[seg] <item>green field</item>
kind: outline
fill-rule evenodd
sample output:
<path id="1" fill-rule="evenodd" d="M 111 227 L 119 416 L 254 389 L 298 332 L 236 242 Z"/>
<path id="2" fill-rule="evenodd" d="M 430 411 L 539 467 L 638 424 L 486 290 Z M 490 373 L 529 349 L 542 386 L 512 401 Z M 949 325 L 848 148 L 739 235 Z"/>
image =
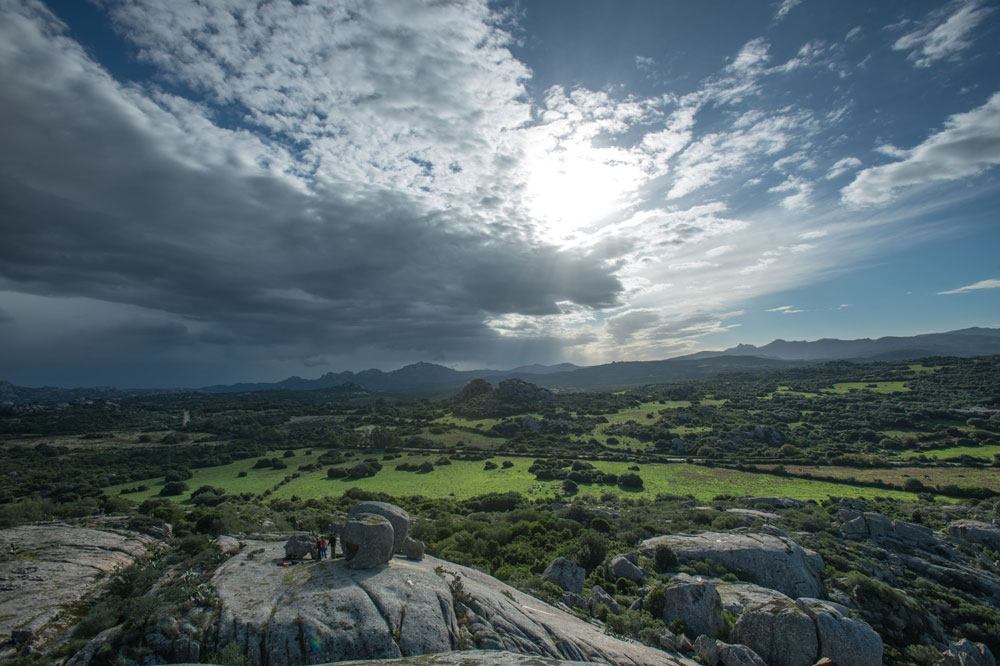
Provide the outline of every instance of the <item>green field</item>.
<path id="1" fill-rule="evenodd" d="M 923 455 L 929 458 L 951 458 L 966 455 L 985 459 L 988 461 L 992 461 L 994 455 L 1000 454 L 1000 445 L 987 445 L 983 446 L 968 446 L 934 449 L 930 449 L 922 451 L 915 450 L 905 452 L 900 454 L 900 458 L 912 458 Z"/>
<path id="2" fill-rule="evenodd" d="M 191 490 L 172 499 L 179 502 L 187 499 L 192 491 L 204 485 L 223 488 L 230 494 L 259 493 L 273 488 L 272 499 L 288 499 L 295 495 L 303 500 L 339 494 L 352 487 L 398 496 L 421 495 L 433 498 L 452 497 L 462 499 L 490 492 L 516 491 L 531 496 L 562 495 L 559 481 L 540 481 L 527 471 L 533 459 L 499 456 L 490 459 L 499 465 L 507 459 L 515 465 L 508 469 L 484 470 L 484 461 L 453 461 L 451 465 L 436 466 L 433 472 L 426 474 L 394 470 L 395 465 L 403 461 L 419 463 L 425 460 L 435 460 L 438 456 L 414 456 L 383 462 L 384 468 L 376 476 L 362 479 L 327 479 L 325 469 L 308 472 L 276 488 L 285 477 L 294 474 L 298 466 L 316 461 L 318 453 L 285 459 L 290 468 L 282 470 L 251 469 L 256 460 L 248 460 L 217 467 L 194 470 L 194 477 L 186 482 Z M 707 501 L 718 495 L 748 496 L 752 495 L 785 496 L 801 499 L 824 499 L 829 496 L 871 497 L 884 496 L 912 499 L 913 493 L 853 487 L 831 483 L 679 463 L 675 464 L 642 464 L 639 473 L 645 483 L 643 491 L 627 491 L 614 486 L 580 484 L 580 492 L 595 495 L 610 492 L 621 495 L 653 497 L 657 494 L 691 495 L 700 501 Z M 163 479 L 143 482 L 150 490 L 124 495 L 137 503 L 158 495 Z M 628 471 L 631 462 L 593 462 L 599 470 L 618 474 Z M 106 488 L 108 494 L 117 495 L 122 488 L 138 485 L 133 483 Z M 236 474 L 247 470 L 247 476 L 240 478 Z M 352 466 L 353 461 L 339 466 Z"/>
<path id="3" fill-rule="evenodd" d="M 807 473 L 815 475 L 847 479 L 852 477 L 860 481 L 875 481 L 879 480 L 902 487 L 907 479 L 914 478 L 929 486 L 956 485 L 960 487 L 982 487 L 1000 491 L 1000 476 L 995 469 L 981 469 L 962 467 L 915 467 L 865 468 L 822 466 L 808 466 L 786 465 L 788 472 L 798 474 Z"/>

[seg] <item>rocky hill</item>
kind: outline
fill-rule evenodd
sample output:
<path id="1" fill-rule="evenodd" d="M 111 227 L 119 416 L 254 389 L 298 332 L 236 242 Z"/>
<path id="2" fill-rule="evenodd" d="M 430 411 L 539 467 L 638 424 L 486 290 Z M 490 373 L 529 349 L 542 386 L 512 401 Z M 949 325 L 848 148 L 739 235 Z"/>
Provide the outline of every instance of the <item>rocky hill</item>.
<path id="1" fill-rule="evenodd" d="M 885 642 L 913 632 L 940 658 L 933 666 L 996 666 L 989 647 L 951 634 L 935 616 L 942 609 L 915 600 L 882 580 L 902 584 L 899 575 L 941 582 L 970 593 L 993 609 L 1000 608 L 1000 569 L 986 555 L 1000 551 L 1000 525 L 971 518 L 954 519 L 943 532 L 866 510 L 857 499 L 842 501 L 835 521 L 818 542 L 859 553 L 872 564 L 865 594 L 845 594 L 839 581 L 832 586 L 822 555 L 801 544 L 814 538 L 809 532 L 788 533 L 771 524 L 802 505 L 786 498 L 757 497 L 746 500 L 754 509 L 731 508 L 724 512 L 756 525 L 720 531 L 660 535 L 640 542 L 635 551 L 609 555 L 601 565 L 618 587 L 638 590 L 628 609 L 598 584 L 589 584 L 584 569 L 565 557 L 554 560 L 540 578 L 562 596 L 550 604 L 481 572 L 424 554 L 424 545 L 409 537 L 410 516 L 399 507 L 381 502 L 356 502 L 337 531 L 329 558 L 319 557 L 317 537 L 307 534 L 217 538 L 211 551 L 174 569 L 158 568 L 155 552 L 190 549 L 190 540 L 171 545 L 166 527 L 135 531 L 127 518 L 103 519 L 90 525 L 32 524 L 1 531 L 3 581 L 0 614 L 8 640 L 0 660 L 17 655 L 66 655 L 66 666 L 102 666 L 143 656 L 145 665 L 200 662 L 268 666 L 332 663 L 379 665 L 530 666 L 587 662 L 627 666 L 707 665 L 712 666 L 881 666 Z M 160 576 L 145 592 L 128 599 L 129 614 L 84 643 L 75 638 L 80 611 L 135 577 L 128 565 L 141 561 Z M 640 608 L 661 620 L 654 641 L 639 642 L 610 635 L 610 628 L 623 626 L 617 618 L 635 617 Z M 652 574 L 668 557 L 676 564 L 729 571 L 724 578 L 677 572 Z M 695 510 L 719 513 L 710 506 Z"/>

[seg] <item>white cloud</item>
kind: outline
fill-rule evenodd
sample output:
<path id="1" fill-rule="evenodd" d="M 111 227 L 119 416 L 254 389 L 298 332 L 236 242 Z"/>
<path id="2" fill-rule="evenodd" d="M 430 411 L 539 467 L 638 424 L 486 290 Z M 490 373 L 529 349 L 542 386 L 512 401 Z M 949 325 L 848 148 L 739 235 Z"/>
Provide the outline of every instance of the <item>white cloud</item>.
<path id="1" fill-rule="evenodd" d="M 957 114 L 949 118 L 944 129 L 930 136 L 922 143 L 906 153 L 905 159 L 886 165 L 865 169 L 858 174 L 853 182 L 842 190 L 843 200 L 852 204 L 878 204 L 890 201 L 899 188 L 932 184 L 973 176 L 1000 162 L 1000 93 L 995 93 L 984 105 L 965 113 Z"/>
<path id="2" fill-rule="evenodd" d="M 857 38 L 862 34 L 863 30 L 860 26 L 856 26 L 847 33 L 845 37 L 845 41 L 851 41 Z"/>
<path id="3" fill-rule="evenodd" d="M 837 161 L 830 169 L 824 179 L 830 180 L 834 179 L 844 174 L 861 166 L 862 164 L 861 160 L 855 157 L 846 157 Z"/>
<path id="4" fill-rule="evenodd" d="M 765 310 L 768 312 L 781 312 L 791 310 L 795 307 L 792 305 L 788 305 L 784 306 L 781 306 Z"/>
<path id="5" fill-rule="evenodd" d="M 796 211 L 806 210 L 810 205 L 810 198 L 813 188 L 812 184 L 796 176 L 791 176 L 782 183 L 772 187 L 767 191 L 774 193 L 792 192 L 781 199 L 781 206 L 787 210 Z"/>
<path id="6" fill-rule="evenodd" d="M 782 20 L 792 9 L 801 4 L 803 0 L 782 0 L 781 4 L 778 9 L 775 15 L 775 20 Z"/>
<path id="7" fill-rule="evenodd" d="M 1000 279 L 987 279 L 973 284 L 950 290 L 938 292 L 939 295 L 943 295 L 965 293 L 985 289 L 991 289 L 1000 288 Z"/>
<path id="8" fill-rule="evenodd" d="M 983 0 L 955 0 L 949 6 L 956 9 L 948 16 L 946 11 L 940 10 L 932 13 L 919 28 L 899 38 L 893 45 L 894 50 L 909 51 L 907 57 L 918 67 L 930 67 L 935 61 L 956 57 L 958 53 L 971 45 L 970 33 L 978 24 L 995 11 L 995 7 L 984 7 Z"/>

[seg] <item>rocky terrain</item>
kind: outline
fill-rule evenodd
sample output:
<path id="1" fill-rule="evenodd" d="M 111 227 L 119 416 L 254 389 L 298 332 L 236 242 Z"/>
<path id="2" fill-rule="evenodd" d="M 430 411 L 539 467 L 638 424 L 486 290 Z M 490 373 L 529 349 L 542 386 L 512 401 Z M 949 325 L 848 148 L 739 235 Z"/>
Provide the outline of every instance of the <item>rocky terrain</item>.
<path id="1" fill-rule="evenodd" d="M 81 602 L 94 595 L 107 575 L 151 554 L 161 542 L 147 534 L 116 528 L 125 524 L 120 521 L 104 521 L 102 528 L 74 526 L 63 523 L 51 523 L 24 525 L 0 531 L 0 635 L 15 638 L 18 644 L 50 642 L 58 638 L 74 621 L 72 610 Z M 0 659 L 12 657 L 14 645 L 8 645 L 0 654 Z"/>
<path id="2" fill-rule="evenodd" d="M 589 583 L 585 570 L 570 559 L 556 558 L 541 578 L 563 594 L 553 605 L 479 571 L 425 555 L 423 544 L 409 536 L 410 516 L 394 504 L 356 502 L 339 529 L 331 558 L 317 559 L 317 538 L 308 534 L 216 538 L 200 585 L 192 568 L 178 574 L 167 569 L 144 597 L 171 596 L 169 577 L 186 585 L 184 603 L 106 628 L 86 642 L 68 643 L 78 611 L 100 595 L 104 581 L 155 551 L 164 541 L 127 528 L 127 519 L 90 526 L 53 523 L 26 525 L 0 531 L 3 550 L 0 622 L 9 639 L 1 656 L 66 654 L 65 666 L 86 666 L 122 661 L 130 642 L 142 644 L 143 666 L 171 663 L 243 663 L 252 666 L 290 666 L 320 663 L 502 665 L 590 662 L 632 666 L 697 663 L 730 666 L 880 666 L 885 642 L 914 629 L 939 658 L 936 666 L 996 666 L 988 646 L 948 634 L 933 608 L 912 601 L 900 576 L 917 575 L 968 591 L 993 608 L 1000 606 L 998 563 L 983 559 L 1000 541 L 1000 525 L 968 518 L 953 520 L 942 532 L 866 510 L 858 501 L 843 501 L 827 537 L 836 532 L 846 548 L 880 563 L 870 573 L 898 588 L 846 589 L 843 580 L 828 577 L 823 555 L 807 546 L 815 536 L 807 532 L 789 533 L 770 525 L 688 534 L 666 534 L 640 542 L 635 551 L 609 555 L 604 564 L 609 578 L 633 582 L 637 593 L 629 609 L 619 602 L 626 598 Z M 652 607 L 662 622 L 654 646 L 611 635 L 612 619 Z M 650 567 L 668 552 L 683 566 L 724 567 L 726 577 L 679 572 L 654 575 Z M 757 497 L 778 512 L 793 505 Z"/>

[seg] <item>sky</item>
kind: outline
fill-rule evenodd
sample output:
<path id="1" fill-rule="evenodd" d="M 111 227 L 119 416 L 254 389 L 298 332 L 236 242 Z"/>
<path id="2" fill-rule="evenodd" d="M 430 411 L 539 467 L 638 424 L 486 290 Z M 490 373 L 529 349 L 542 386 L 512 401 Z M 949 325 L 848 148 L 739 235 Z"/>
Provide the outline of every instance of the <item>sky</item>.
<path id="1" fill-rule="evenodd" d="M 998 0 L 845 2 L 841 0 L 673 1 L 417 2 L 270 0 L 0 0 L 0 379 L 24 385 L 154 387 L 261 381 L 429 361 L 460 369 L 658 359 L 774 339 L 861 338 L 1000 326 L 1000 8 Z"/>

